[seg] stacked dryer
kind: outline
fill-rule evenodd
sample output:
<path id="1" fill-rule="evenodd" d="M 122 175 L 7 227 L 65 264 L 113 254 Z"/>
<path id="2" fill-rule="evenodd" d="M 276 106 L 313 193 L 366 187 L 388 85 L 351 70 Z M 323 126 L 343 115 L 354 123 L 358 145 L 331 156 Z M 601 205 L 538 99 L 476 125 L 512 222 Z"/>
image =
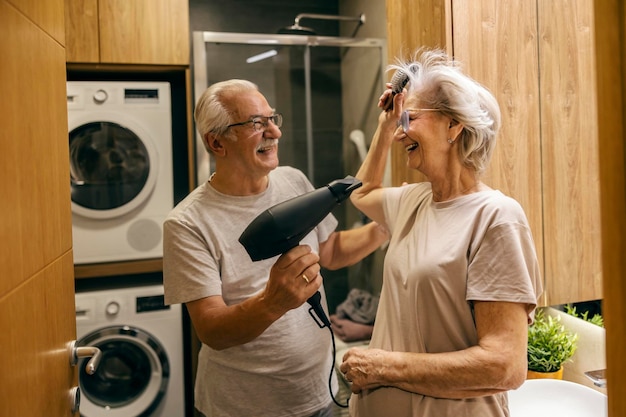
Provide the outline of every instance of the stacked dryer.
<path id="1" fill-rule="evenodd" d="M 162 222 L 173 206 L 172 129 L 170 84 L 165 82 L 69 81 L 67 87 L 74 263 L 79 264 L 158 258 L 162 257 Z"/>

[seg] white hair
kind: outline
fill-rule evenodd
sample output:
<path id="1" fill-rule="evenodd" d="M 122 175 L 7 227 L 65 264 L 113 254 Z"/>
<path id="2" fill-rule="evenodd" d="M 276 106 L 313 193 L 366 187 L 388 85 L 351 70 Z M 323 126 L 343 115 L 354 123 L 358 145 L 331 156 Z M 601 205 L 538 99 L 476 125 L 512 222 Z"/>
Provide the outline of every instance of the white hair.
<path id="1" fill-rule="evenodd" d="M 407 87 L 407 96 L 417 97 L 423 107 L 436 109 L 464 126 L 459 138 L 459 156 L 464 165 L 481 174 L 486 170 L 496 144 L 496 137 L 501 125 L 501 115 L 498 103 L 489 90 L 462 72 L 459 63 L 449 58 L 444 51 L 437 49 L 418 49 L 410 61 L 398 60 L 396 64 L 388 66 L 388 70 L 400 70 L 409 76 Z"/>
<path id="2" fill-rule="evenodd" d="M 222 134 L 226 132 L 228 125 L 232 123 L 232 115 L 233 109 L 229 109 L 224 103 L 228 98 L 234 95 L 246 92 L 255 91 L 259 91 L 258 86 L 250 81 L 238 79 L 231 79 L 213 84 L 205 90 L 197 102 L 194 112 L 194 119 L 196 124 L 196 128 L 200 134 L 205 147 L 210 153 L 210 149 L 207 142 L 207 134 L 211 133 Z"/>

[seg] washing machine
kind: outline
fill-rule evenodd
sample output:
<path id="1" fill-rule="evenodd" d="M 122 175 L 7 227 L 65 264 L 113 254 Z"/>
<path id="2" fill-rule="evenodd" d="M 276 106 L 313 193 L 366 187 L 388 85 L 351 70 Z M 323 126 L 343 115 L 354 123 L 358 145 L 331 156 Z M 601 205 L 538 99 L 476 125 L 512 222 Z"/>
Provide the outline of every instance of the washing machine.
<path id="1" fill-rule="evenodd" d="M 72 220 L 74 263 L 81 264 L 146 259 L 162 257 L 162 222 L 173 206 L 172 117 L 170 83 L 164 82 L 67 81 L 67 90 Z"/>
<path id="2" fill-rule="evenodd" d="M 77 346 L 97 346 L 103 353 L 95 373 L 91 375 L 84 369 L 89 358 L 79 361 L 80 415 L 86 417 L 181 417 L 185 415 L 182 311 L 180 305 L 164 306 L 164 294 L 162 285 L 82 292 L 75 294 L 76 306 Z"/>

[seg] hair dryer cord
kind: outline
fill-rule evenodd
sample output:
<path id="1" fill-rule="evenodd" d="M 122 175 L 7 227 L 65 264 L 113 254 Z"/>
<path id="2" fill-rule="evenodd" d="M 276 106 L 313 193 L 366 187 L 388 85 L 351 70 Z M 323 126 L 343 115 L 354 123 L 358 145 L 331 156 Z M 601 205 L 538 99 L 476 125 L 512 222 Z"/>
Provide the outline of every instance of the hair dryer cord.
<path id="1" fill-rule="evenodd" d="M 332 381 L 333 373 L 335 373 L 336 351 L 335 337 L 331 327 L 329 325 L 328 328 L 331 334 L 332 346 L 332 365 L 328 383 L 329 389 L 330 394 L 333 401 L 337 406 L 344 408 L 348 408 L 349 396 L 348 397 L 345 404 L 342 404 L 338 401 L 333 393 L 332 386 Z"/>

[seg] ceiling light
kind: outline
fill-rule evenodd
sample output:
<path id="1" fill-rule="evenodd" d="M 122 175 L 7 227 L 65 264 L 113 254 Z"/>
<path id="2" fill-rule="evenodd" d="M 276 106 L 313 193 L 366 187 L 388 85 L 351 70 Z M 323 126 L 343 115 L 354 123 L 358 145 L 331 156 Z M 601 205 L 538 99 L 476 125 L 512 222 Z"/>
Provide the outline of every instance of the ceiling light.
<path id="1" fill-rule="evenodd" d="M 277 55 L 277 51 L 275 50 L 270 50 L 250 57 L 246 59 L 246 62 L 250 64 L 251 63 L 257 62 Z"/>

